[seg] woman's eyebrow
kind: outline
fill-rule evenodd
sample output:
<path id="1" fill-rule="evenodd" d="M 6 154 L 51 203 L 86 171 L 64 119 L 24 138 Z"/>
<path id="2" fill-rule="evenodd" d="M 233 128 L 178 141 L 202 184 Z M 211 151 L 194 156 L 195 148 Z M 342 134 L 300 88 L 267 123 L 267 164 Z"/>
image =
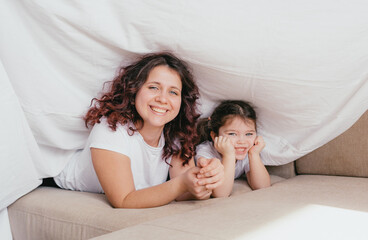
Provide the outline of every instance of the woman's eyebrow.
<path id="1" fill-rule="evenodd" d="M 182 89 L 175 86 L 171 86 L 171 88 L 177 89 L 179 91 L 183 90 Z"/>
<path id="2" fill-rule="evenodd" d="M 160 82 L 154 81 L 148 81 L 145 83 L 152 84 L 156 84 L 161 85 Z"/>
<path id="3" fill-rule="evenodd" d="M 160 82 L 154 81 L 150 81 L 152 82 L 147 82 L 147 84 L 156 84 L 161 86 L 162 84 Z M 176 86 L 168 86 L 171 88 L 177 89 L 177 90 L 181 91 L 182 89 Z"/>

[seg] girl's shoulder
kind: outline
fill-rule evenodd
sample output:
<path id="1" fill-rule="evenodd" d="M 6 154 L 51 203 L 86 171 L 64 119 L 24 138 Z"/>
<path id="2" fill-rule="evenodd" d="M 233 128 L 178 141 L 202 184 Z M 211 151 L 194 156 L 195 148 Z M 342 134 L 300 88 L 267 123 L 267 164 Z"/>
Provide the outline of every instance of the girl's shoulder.
<path id="1" fill-rule="evenodd" d="M 206 141 L 196 146 L 196 154 L 195 159 L 198 159 L 199 157 L 212 158 L 221 158 L 221 156 L 214 147 L 212 142 L 210 141 Z"/>
<path id="2" fill-rule="evenodd" d="M 196 146 L 196 148 L 197 150 L 202 149 L 208 149 L 213 147 L 213 146 L 212 142 L 208 141 L 205 141 Z"/>

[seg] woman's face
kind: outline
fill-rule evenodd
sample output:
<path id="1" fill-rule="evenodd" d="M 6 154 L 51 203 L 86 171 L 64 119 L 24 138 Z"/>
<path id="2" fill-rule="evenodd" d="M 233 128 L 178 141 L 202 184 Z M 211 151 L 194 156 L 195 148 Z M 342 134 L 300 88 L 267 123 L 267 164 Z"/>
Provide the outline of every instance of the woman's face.
<path id="1" fill-rule="evenodd" d="M 144 128 L 163 128 L 165 124 L 173 120 L 179 114 L 181 103 L 181 99 L 182 83 L 179 74 L 174 70 L 166 66 L 157 66 L 151 70 L 146 81 L 137 93 L 135 100 L 135 106 L 137 111 L 143 120 L 144 124 Z"/>
<path id="2" fill-rule="evenodd" d="M 236 160 L 243 160 L 246 156 L 250 148 L 253 147 L 256 137 L 256 130 L 254 122 L 250 120 L 246 121 L 239 117 L 234 117 L 236 118 L 226 120 L 226 124 L 219 128 L 219 136 L 223 136 L 229 138 L 235 149 Z"/>

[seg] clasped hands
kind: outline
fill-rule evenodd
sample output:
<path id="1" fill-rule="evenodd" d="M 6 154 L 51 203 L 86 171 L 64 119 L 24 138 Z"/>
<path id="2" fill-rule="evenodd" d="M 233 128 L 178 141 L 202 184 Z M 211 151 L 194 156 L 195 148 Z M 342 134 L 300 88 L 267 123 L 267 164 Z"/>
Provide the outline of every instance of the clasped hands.
<path id="1" fill-rule="evenodd" d="M 212 195 L 212 190 L 216 188 L 221 185 L 224 181 L 224 168 L 220 160 L 216 158 L 207 159 L 201 156 L 197 161 L 197 166 L 190 168 L 187 172 L 187 178 L 186 178 L 188 190 L 196 199 L 207 199 Z"/>

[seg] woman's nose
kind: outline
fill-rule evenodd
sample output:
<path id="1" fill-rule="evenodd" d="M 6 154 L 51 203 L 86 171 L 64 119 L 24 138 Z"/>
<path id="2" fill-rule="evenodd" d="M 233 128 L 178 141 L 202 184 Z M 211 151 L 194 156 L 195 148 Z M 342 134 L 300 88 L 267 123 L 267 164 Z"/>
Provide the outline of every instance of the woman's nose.
<path id="1" fill-rule="evenodd" d="M 157 94 L 159 95 L 157 95 L 155 100 L 162 103 L 166 103 L 167 101 L 167 97 L 165 93 L 161 92 L 159 93 Z"/>

